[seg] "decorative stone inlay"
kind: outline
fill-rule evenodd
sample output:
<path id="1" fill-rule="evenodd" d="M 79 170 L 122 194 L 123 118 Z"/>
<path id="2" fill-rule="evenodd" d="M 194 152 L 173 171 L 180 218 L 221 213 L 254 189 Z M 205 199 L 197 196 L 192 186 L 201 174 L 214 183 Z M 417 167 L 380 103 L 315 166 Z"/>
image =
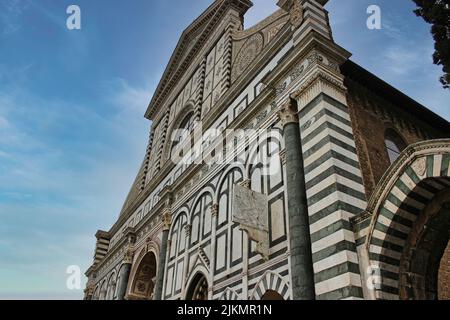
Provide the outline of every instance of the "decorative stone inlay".
<path id="1" fill-rule="evenodd" d="M 418 159 L 412 164 L 413 171 L 414 170 L 419 177 L 421 177 L 425 176 L 426 170 L 426 159 L 427 158 L 423 157 Z"/>
<path id="2" fill-rule="evenodd" d="M 259 54 L 262 50 L 264 46 L 264 39 L 262 33 L 256 33 L 247 40 L 241 49 L 237 57 L 233 67 L 232 75 L 232 79 L 235 79 L 241 75 Z"/>

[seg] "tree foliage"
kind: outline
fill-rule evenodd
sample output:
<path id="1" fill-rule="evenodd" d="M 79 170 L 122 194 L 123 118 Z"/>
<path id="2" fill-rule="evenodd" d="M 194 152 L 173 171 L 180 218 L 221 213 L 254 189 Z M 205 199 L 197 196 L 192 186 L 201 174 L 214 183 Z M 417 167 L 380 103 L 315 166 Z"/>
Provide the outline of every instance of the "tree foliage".
<path id="1" fill-rule="evenodd" d="M 446 90 L 450 88 L 450 0 L 413 0 L 416 4 L 418 8 L 414 11 L 416 15 L 423 18 L 428 23 L 432 24 L 431 32 L 435 41 L 435 51 L 433 55 L 434 64 L 443 66 L 443 70 L 444 74 L 440 80 Z"/>

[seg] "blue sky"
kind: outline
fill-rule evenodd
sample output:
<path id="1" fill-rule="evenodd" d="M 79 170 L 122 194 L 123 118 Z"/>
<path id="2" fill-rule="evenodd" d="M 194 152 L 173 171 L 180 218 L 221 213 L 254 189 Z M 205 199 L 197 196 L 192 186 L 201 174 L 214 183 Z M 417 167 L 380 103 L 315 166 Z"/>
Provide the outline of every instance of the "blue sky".
<path id="1" fill-rule="evenodd" d="M 57 0 L 1 0 L 0 9 L 0 298 L 49 299 L 80 299 L 83 291 L 71 291 L 66 288 L 66 267 L 78 264 L 84 272 L 91 263 L 95 242 L 94 235 L 97 229 L 108 229 L 114 223 L 144 155 L 150 123 L 142 117 L 159 79 L 183 29 L 210 4 L 212 0 Z M 450 94 L 439 85 L 440 68 L 432 65 L 433 42 L 429 31 L 430 27 L 412 13 L 414 3 L 409 0 L 332 0 L 328 4 L 335 40 L 352 53 L 355 61 L 444 117 L 450 120 Z M 276 9 L 275 0 L 254 0 L 255 5 L 246 16 L 246 26 L 250 26 Z M 366 9 L 371 4 L 378 4 L 382 10 L 382 30 L 371 31 L 366 28 Z M 66 28 L 66 8 L 71 4 L 80 5 L 82 15 L 82 30 L 70 31 Z"/>

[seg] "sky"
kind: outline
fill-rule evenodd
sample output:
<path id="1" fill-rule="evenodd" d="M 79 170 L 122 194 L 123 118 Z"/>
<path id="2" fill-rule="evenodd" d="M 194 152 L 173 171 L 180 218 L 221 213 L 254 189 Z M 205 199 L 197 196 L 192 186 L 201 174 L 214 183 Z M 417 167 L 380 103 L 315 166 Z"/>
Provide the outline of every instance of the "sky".
<path id="1" fill-rule="evenodd" d="M 91 264 L 95 245 L 95 232 L 99 229 L 108 230 L 116 220 L 145 153 L 151 123 L 143 116 L 171 54 L 183 30 L 210 4 L 210 0 L 0 0 L 0 299 L 82 299 L 85 280 L 83 276 L 80 290 L 69 290 L 66 285 L 68 266 L 79 266 L 83 274 Z M 450 94 L 440 86 L 441 69 L 432 64 L 433 42 L 428 25 L 413 14 L 414 4 L 409 0 L 330 0 L 326 8 L 329 12 L 335 41 L 353 54 L 353 60 L 445 118 L 450 119 Z M 251 26 L 277 9 L 275 0 L 254 0 L 254 6 L 246 16 L 245 27 Z M 379 31 L 366 28 L 367 7 L 374 4 L 381 8 L 382 27 Z M 77 4 L 81 10 L 81 30 L 67 30 L 67 6 Z"/>

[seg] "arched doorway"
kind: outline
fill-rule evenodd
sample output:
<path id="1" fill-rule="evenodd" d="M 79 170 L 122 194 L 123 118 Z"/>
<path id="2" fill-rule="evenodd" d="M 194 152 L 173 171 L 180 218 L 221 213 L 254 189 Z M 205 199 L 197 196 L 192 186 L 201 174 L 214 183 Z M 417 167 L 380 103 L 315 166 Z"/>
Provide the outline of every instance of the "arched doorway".
<path id="1" fill-rule="evenodd" d="M 206 278 L 202 273 L 198 273 L 193 279 L 189 288 L 187 292 L 186 300 L 208 300 L 208 282 Z"/>
<path id="2" fill-rule="evenodd" d="M 403 151 L 378 184 L 368 202 L 366 213 L 371 214 L 371 222 L 367 229 L 366 241 L 363 250 L 368 250 L 360 255 L 362 261 L 368 258 L 369 265 L 375 275 L 374 289 L 368 289 L 367 295 L 376 299 L 433 300 L 448 295 L 449 261 L 446 254 L 450 235 L 450 139 L 421 142 L 410 146 Z"/>
<path id="3" fill-rule="evenodd" d="M 267 290 L 263 296 L 262 296 L 261 300 L 269 300 L 273 301 L 280 300 L 284 300 L 284 298 L 277 292 L 273 290 Z"/>
<path id="4" fill-rule="evenodd" d="M 133 299 L 152 300 L 153 296 L 157 271 L 156 257 L 153 252 L 147 252 L 140 262 L 136 272 L 132 283 L 131 292 L 128 296 L 129 299 Z"/>
<path id="5" fill-rule="evenodd" d="M 421 213 L 414 224 L 403 252 L 400 265 L 399 298 L 405 300 L 435 300 L 450 295 L 448 284 L 447 272 L 449 265 L 448 258 L 444 255 L 448 246 L 450 235 L 450 187 L 436 195 Z"/>

